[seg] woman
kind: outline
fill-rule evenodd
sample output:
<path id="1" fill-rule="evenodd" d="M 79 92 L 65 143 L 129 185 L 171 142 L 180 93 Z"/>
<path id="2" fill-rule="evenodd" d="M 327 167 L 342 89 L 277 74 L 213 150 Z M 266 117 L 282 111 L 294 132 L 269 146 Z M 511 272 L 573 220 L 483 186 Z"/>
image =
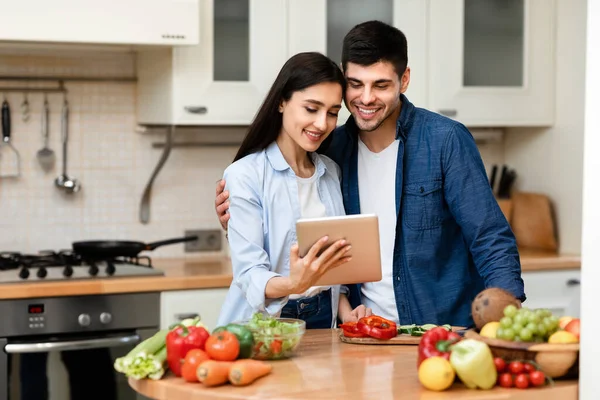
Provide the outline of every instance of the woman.
<path id="1" fill-rule="evenodd" d="M 314 287 L 315 282 L 328 270 L 350 261 L 347 253 L 351 245 L 340 239 L 317 257 L 327 238 L 316 243 L 305 257 L 301 258 L 296 241 L 295 223 L 300 218 L 312 218 L 345 214 L 337 166 L 332 160 L 315 152 L 335 127 L 345 85 L 343 73 L 333 61 L 320 53 L 299 53 L 289 59 L 282 68 L 252 124 L 232 164 L 226 169 L 224 176 L 230 196 L 228 236 L 230 247 L 234 278 L 219 318 L 218 326 L 234 321 L 250 318 L 255 311 L 306 320 L 307 328 L 330 328 L 335 326 L 337 315 L 349 315 L 354 313 L 340 285 L 329 287 Z"/>

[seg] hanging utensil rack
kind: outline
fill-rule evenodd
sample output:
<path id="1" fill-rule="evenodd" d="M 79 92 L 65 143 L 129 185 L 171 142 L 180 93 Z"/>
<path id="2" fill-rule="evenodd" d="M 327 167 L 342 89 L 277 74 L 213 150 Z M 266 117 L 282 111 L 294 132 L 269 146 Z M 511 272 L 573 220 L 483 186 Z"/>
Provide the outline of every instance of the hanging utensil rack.
<path id="1" fill-rule="evenodd" d="M 6 81 L 31 82 L 55 82 L 58 84 L 53 87 L 39 87 L 17 86 L 0 86 L 0 92 L 30 92 L 53 93 L 66 93 L 67 89 L 65 86 L 65 82 L 93 82 L 116 83 L 129 83 L 138 81 L 136 77 L 87 77 L 81 76 L 77 77 L 45 76 L 36 77 L 28 76 L 16 76 L 12 75 L 4 76 L 0 75 L 0 82 Z"/>

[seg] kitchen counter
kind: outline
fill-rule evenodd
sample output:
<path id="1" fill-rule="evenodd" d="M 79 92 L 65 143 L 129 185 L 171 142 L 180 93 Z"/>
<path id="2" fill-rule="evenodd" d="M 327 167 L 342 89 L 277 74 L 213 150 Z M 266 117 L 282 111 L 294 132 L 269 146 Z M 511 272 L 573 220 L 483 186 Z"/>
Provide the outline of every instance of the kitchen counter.
<path id="1" fill-rule="evenodd" d="M 494 400 L 503 399 L 526 400 L 563 400 L 578 399 L 578 380 L 557 381 L 554 386 L 524 390 L 496 388 L 486 391 L 469 389 L 457 383 L 449 390 L 442 392 L 429 391 L 421 387 L 417 375 L 417 347 L 413 345 L 361 345 L 340 343 L 337 330 L 309 330 L 305 335 L 297 356 L 289 360 L 273 361 L 273 373 L 246 387 L 235 387 L 228 385 L 208 389 L 198 383 L 187 383 L 182 379 L 169 375 L 158 381 L 129 379 L 130 386 L 140 394 L 158 400 L 229 399 L 247 399 L 251 398 L 272 399 L 368 399 L 439 400 L 459 398 L 466 400 Z"/>
<path id="2" fill-rule="evenodd" d="M 32 298 L 41 297 L 67 296 L 162 291 L 213 288 L 224 288 L 229 286 L 232 280 L 231 265 L 228 259 L 224 257 L 214 257 L 201 259 L 152 259 L 153 267 L 165 272 L 165 276 L 154 276 L 123 278 L 76 280 L 70 281 L 54 281 L 39 283 L 24 283 L 0 284 L 0 299 Z"/>
<path id="3" fill-rule="evenodd" d="M 522 268 L 522 272 L 541 271 L 573 269 L 581 269 L 581 257 L 578 255 L 561 255 L 554 253 L 528 249 L 519 249 L 521 264 Z"/>
<path id="4" fill-rule="evenodd" d="M 153 267 L 165 271 L 165 276 L 160 276 L 81 280 L 26 283 L 0 284 L 0 299 L 8 299 L 84 295 L 180 290 L 202 289 L 209 288 L 225 288 L 229 286 L 232 280 L 231 264 L 229 258 L 221 256 L 192 259 L 179 258 L 169 259 L 153 258 Z M 580 256 L 560 255 L 532 250 L 520 250 L 522 267 L 522 272 L 548 270 L 571 269 L 579 269 L 581 264 Z"/>

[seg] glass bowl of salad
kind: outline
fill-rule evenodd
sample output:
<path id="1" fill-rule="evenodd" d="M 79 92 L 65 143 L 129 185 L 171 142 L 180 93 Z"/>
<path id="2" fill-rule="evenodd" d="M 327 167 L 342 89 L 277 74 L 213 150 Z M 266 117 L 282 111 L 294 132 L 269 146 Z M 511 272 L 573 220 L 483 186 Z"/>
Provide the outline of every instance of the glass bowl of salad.
<path id="1" fill-rule="evenodd" d="M 306 330 L 306 326 L 305 321 L 299 319 L 283 318 L 276 318 L 258 313 L 255 313 L 250 320 L 239 321 L 234 323 L 246 326 L 253 333 L 254 339 L 254 345 L 252 354 L 252 358 L 260 360 L 273 360 L 289 358 L 294 355 Z"/>

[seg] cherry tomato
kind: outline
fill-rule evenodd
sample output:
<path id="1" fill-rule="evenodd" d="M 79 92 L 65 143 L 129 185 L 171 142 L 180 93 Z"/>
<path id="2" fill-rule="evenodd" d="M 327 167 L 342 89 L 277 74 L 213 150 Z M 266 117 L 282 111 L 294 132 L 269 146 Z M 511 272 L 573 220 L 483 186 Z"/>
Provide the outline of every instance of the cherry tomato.
<path id="1" fill-rule="evenodd" d="M 188 351 L 184 360 L 181 370 L 182 376 L 186 381 L 191 382 L 198 382 L 198 380 L 196 372 L 199 365 L 203 362 L 210 359 L 207 353 L 200 349 L 193 349 Z"/>
<path id="2" fill-rule="evenodd" d="M 282 351 L 282 341 L 280 340 L 273 340 L 275 341 L 271 342 L 270 349 L 273 354 L 277 355 L 281 353 Z"/>
<path id="3" fill-rule="evenodd" d="M 227 331 L 220 331 L 210 336 L 207 340 L 205 345 L 207 353 L 211 359 L 219 361 L 233 361 L 238 357 L 240 349 L 240 344 L 235 334 Z"/>
<path id="4" fill-rule="evenodd" d="M 498 384 L 502 387 L 506 388 L 510 388 L 513 387 L 513 378 L 511 374 L 509 373 L 503 373 L 499 375 L 498 380 Z"/>
<path id="5" fill-rule="evenodd" d="M 530 373 L 529 377 L 530 381 L 533 386 L 543 386 L 545 383 L 545 374 L 541 371 L 534 371 Z"/>
<path id="6" fill-rule="evenodd" d="M 505 361 L 501 358 L 499 357 L 495 357 L 494 359 L 494 363 L 496 367 L 497 372 L 500 373 L 504 372 L 506 365 Z"/>
<path id="7" fill-rule="evenodd" d="M 523 364 L 524 369 L 523 367 L 525 373 L 530 373 L 534 371 L 536 371 L 536 369 L 534 365 L 530 363 L 526 362 L 524 363 Z"/>
<path id="8" fill-rule="evenodd" d="M 524 370 L 524 366 L 522 362 L 518 361 L 512 361 L 514 362 L 510 362 L 508 366 L 508 369 L 511 373 L 516 375 L 521 374 Z"/>
<path id="9" fill-rule="evenodd" d="M 527 374 L 525 374 L 521 373 L 516 376 L 515 381 L 515 386 L 520 389 L 525 389 L 529 387 L 529 379 Z"/>

